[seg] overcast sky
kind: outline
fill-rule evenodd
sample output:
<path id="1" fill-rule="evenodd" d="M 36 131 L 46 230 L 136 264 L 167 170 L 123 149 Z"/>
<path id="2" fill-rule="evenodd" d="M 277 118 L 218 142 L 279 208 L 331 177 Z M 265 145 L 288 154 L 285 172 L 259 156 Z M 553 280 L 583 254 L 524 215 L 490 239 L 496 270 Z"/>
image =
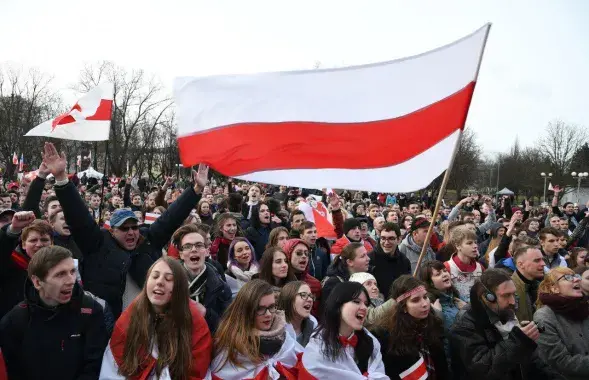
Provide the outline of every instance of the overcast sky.
<path id="1" fill-rule="evenodd" d="M 240 73 L 311 68 L 318 61 L 324 68 L 382 61 L 419 53 L 453 41 L 473 31 L 488 21 L 493 23 L 467 125 L 475 131 L 486 152 L 506 151 L 518 135 L 523 146 L 534 144 L 548 122 L 556 118 L 589 127 L 589 0 L 484 1 L 351 1 L 343 0 L 285 1 L 237 0 L 191 1 L 101 0 L 97 1 L 41 0 L 0 0 L 0 63 L 35 68 L 54 76 L 53 86 L 69 104 L 77 95 L 66 89 L 76 82 L 83 63 L 101 60 L 111 60 L 127 68 L 141 68 L 158 76 L 170 91 L 174 76 Z"/>

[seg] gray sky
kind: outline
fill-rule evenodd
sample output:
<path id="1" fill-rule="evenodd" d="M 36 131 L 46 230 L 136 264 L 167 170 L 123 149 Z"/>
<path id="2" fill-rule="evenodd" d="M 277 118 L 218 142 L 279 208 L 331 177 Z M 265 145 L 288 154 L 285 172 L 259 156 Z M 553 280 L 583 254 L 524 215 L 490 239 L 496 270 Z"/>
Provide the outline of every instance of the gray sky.
<path id="1" fill-rule="evenodd" d="M 480 143 L 487 152 L 506 151 L 518 135 L 523 146 L 533 144 L 549 121 L 558 118 L 567 122 L 589 126 L 589 73 L 587 69 L 589 62 L 589 1 L 578 0 L 488 1 L 399 1 L 303 0 L 294 2 L 263 0 L 167 1 L 108 0 L 92 1 L 0 0 L 0 63 L 36 68 L 54 76 L 53 86 L 69 105 L 77 96 L 66 88 L 75 83 L 83 63 L 101 60 L 111 60 L 127 68 L 141 68 L 158 76 L 170 91 L 174 76 L 240 73 L 311 68 L 318 60 L 325 68 L 382 61 L 419 53 L 450 42 L 467 34 L 489 21 L 493 24 L 467 124 L 476 131 Z"/>

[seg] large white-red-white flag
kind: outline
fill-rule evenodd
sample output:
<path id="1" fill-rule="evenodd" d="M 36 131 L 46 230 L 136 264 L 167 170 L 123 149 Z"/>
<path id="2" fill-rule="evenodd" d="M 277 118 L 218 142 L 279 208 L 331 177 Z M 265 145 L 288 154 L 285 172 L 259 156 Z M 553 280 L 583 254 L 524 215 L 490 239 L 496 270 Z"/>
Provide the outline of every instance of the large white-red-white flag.
<path id="1" fill-rule="evenodd" d="M 182 164 L 187 167 L 203 162 L 226 175 L 252 181 L 309 188 L 339 188 L 372 191 L 410 191 L 425 187 L 448 167 L 469 109 L 490 24 L 487 24 L 472 34 L 445 46 L 417 56 L 381 63 L 334 69 L 175 79 L 174 90 L 178 119 L 178 140 Z"/>
<path id="2" fill-rule="evenodd" d="M 39 136 L 70 140 L 89 141 L 101 141 L 109 139 L 112 105 L 113 107 L 113 84 L 106 82 L 99 85 L 91 90 L 78 100 L 71 110 L 51 120 L 45 122 L 30 130 L 25 136 Z"/>

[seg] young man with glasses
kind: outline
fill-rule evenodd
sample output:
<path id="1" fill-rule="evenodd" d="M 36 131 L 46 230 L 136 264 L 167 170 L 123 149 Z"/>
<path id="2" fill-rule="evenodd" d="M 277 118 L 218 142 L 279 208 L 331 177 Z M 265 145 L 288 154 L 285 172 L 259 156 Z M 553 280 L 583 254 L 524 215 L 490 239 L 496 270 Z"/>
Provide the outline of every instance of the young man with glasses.
<path id="1" fill-rule="evenodd" d="M 181 226 L 200 199 L 202 190 L 208 181 L 208 167 L 201 165 L 198 171 L 193 173 L 196 184 L 188 189 L 152 224 L 140 230 L 137 218 L 130 209 L 120 209 L 114 212 L 110 220 L 111 230 L 101 229 L 88 213 L 87 209 L 74 184 L 70 182 L 66 173 L 67 162 L 64 154 L 59 155 L 53 144 L 45 143 L 42 166 L 55 176 L 55 190 L 72 236 L 83 255 L 81 274 L 84 285 L 86 289 L 106 301 L 111 307 L 116 319 L 140 291 L 144 284 L 148 270 L 155 261 L 162 256 L 162 248 L 167 245 L 174 231 Z"/>
<path id="2" fill-rule="evenodd" d="M 380 289 L 385 299 L 388 299 L 389 290 L 395 279 L 404 274 L 411 274 L 411 264 L 408 258 L 398 249 L 401 233 L 398 226 L 392 223 L 385 223 L 380 234 L 380 238 L 376 247 L 373 251 L 369 253 L 370 263 L 372 267 L 370 271 L 375 278 Z"/>
<path id="3" fill-rule="evenodd" d="M 174 234 L 172 238 L 172 243 L 179 249 L 179 255 L 186 273 L 188 277 L 190 298 L 196 302 L 203 316 L 207 322 L 210 331 L 214 333 L 218 325 L 222 315 L 231 302 L 232 298 L 232 294 L 228 284 L 223 281 L 214 266 L 206 260 L 210 241 L 201 227 L 193 224 L 188 224 L 179 228 Z"/>

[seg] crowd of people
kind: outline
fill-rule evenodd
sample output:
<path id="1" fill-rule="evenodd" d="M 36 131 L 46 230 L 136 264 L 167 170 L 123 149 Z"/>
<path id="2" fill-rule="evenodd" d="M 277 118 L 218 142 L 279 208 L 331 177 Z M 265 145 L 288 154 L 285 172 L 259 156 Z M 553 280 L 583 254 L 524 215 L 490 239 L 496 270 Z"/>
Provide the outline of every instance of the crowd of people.
<path id="1" fill-rule="evenodd" d="M 323 379 L 589 379 L 589 216 L 588 205 L 560 204 L 558 188 L 549 207 L 534 207 L 529 200 L 517 205 L 513 197 L 468 196 L 434 215 L 432 194 L 385 194 L 351 191 L 327 192 L 211 178 L 204 164 L 185 181 L 169 177 L 159 186 L 137 178 L 97 181 L 66 172 L 66 157 L 46 142 L 36 179 L 7 182 L 0 196 L 0 379 L 9 379 Z M 318 236 L 317 227 L 298 206 L 302 203 L 324 202 L 337 239 Z"/>

